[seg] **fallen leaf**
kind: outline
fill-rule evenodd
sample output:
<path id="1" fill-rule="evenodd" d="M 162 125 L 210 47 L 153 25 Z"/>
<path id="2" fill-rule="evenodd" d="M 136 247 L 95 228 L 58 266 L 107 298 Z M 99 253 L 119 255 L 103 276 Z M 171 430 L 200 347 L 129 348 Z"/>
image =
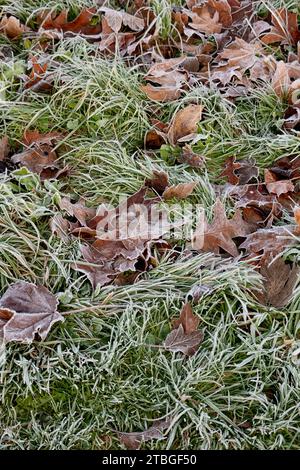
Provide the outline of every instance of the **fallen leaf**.
<path id="1" fill-rule="evenodd" d="M 187 302 L 183 307 L 181 311 L 180 316 L 179 318 L 172 321 L 172 325 L 173 329 L 177 329 L 181 324 L 184 330 L 185 334 L 189 334 L 197 330 L 198 326 L 199 326 L 200 320 L 195 314 L 194 316 L 190 303 Z"/>
<path id="2" fill-rule="evenodd" d="M 66 33 L 82 34 L 92 36 L 97 36 L 101 31 L 101 24 L 99 23 L 95 25 L 91 24 L 91 22 L 97 13 L 97 8 L 87 8 L 82 10 L 78 16 L 72 21 L 68 21 L 68 10 L 63 10 L 57 15 L 52 9 L 51 11 L 47 10 L 40 12 L 37 17 L 37 20 L 40 26 L 39 32 L 43 32 L 45 30 L 57 30 Z"/>
<path id="3" fill-rule="evenodd" d="M 86 207 L 84 199 L 80 198 L 79 201 L 73 204 L 69 197 L 63 197 L 59 203 L 60 209 L 65 210 L 68 214 L 68 215 L 77 219 L 79 223 L 83 226 L 87 225 L 87 222 L 93 218 L 96 214 L 96 209 Z"/>
<path id="4" fill-rule="evenodd" d="M 222 202 L 218 199 L 214 206 L 214 218 L 212 224 L 208 224 L 206 220 L 198 227 L 194 233 L 194 238 L 192 244 L 193 248 L 200 251 L 218 253 L 222 249 L 229 254 L 234 257 L 238 256 L 239 253 L 236 245 L 233 239 L 239 237 L 245 237 L 255 229 L 253 225 L 248 223 L 243 220 L 241 212 L 237 210 L 231 220 L 227 219 L 225 211 Z"/>
<path id="5" fill-rule="evenodd" d="M 53 74 L 47 74 L 48 64 L 47 62 L 43 64 L 39 63 L 36 57 L 31 57 L 32 70 L 31 70 L 30 74 L 26 79 L 24 86 L 25 89 L 30 89 L 36 92 L 47 91 L 52 90 L 54 77 Z"/>
<path id="6" fill-rule="evenodd" d="M 286 97 L 288 94 L 289 89 L 291 82 L 289 74 L 289 71 L 286 64 L 281 60 L 277 64 L 276 70 L 272 80 L 272 86 L 276 95 L 281 98 Z"/>
<path id="7" fill-rule="evenodd" d="M 193 151 L 190 145 L 186 144 L 182 149 L 182 152 L 178 158 L 179 163 L 184 163 L 194 168 L 201 168 L 205 165 L 205 161 L 204 157 L 194 152 Z"/>
<path id="8" fill-rule="evenodd" d="M 118 33 L 121 29 L 122 25 L 129 27 L 132 30 L 138 32 L 142 31 L 144 29 L 145 25 L 144 19 L 137 16 L 131 15 L 123 11 L 119 11 L 104 7 L 100 7 L 100 11 L 104 13 L 107 23 L 113 32 Z"/>
<path id="9" fill-rule="evenodd" d="M 181 183 L 177 185 L 170 186 L 165 189 L 161 197 L 165 200 L 169 200 L 175 198 L 180 199 L 184 199 L 191 195 L 193 191 L 197 185 L 197 182 L 193 182 L 189 183 Z"/>
<path id="10" fill-rule="evenodd" d="M 182 91 L 174 86 L 163 86 L 157 87 L 150 84 L 146 84 L 148 85 L 143 85 L 141 86 L 141 90 L 147 95 L 149 99 L 156 101 L 163 102 L 173 101 L 178 99 L 181 95 Z"/>
<path id="11" fill-rule="evenodd" d="M 58 300 L 44 286 L 37 286 L 28 282 L 20 281 L 10 286 L 0 300 L 0 328 L 2 328 L 2 334 L 4 342 L 19 341 L 25 343 L 31 343 L 37 334 L 44 341 L 53 324 L 59 321 L 64 321 L 63 317 L 57 310 Z"/>
<path id="12" fill-rule="evenodd" d="M 292 226 L 281 226 L 268 229 L 261 229 L 248 235 L 246 239 L 240 246 L 241 249 L 245 249 L 251 258 L 260 255 L 262 260 L 266 259 L 270 259 L 270 256 L 275 257 L 280 254 L 289 246 L 296 244 L 297 240 L 292 236 L 297 235 L 299 230 L 296 226 L 290 225 Z"/>
<path id="13" fill-rule="evenodd" d="M 299 269 L 296 265 L 292 266 L 286 263 L 282 257 L 279 257 L 273 260 L 269 259 L 267 263 L 265 260 L 260 269 L 260 274 L 264 277 L 263 291 L 255 295 L 261 304 L 267 305 L 271 305 L 278 308 L 281 308 L 287 305 L 291 298 L 298 279 Z"/>
<path id="14" fill-rule="evenodd" d="M 172 119 L 168 132 L 168 139 L 171 145 L 176 145 L 182 138 L 186 138 L 190 135 L 192 139 L 197 130 L 197 126 L 202 116 L 203 106 L 199 105 L 191 104 L 176 112 Z"/>
<path id="15" fill-rule="evenodd" d="M 265 172 L 265 179 L 267 190 L 271 193 L 275 194 L 278 196 L 289 192 L 293 192 L 295 188 L 293 183 L 289 180 L 278 180 L 275 175 L 271 171 L 266 169 Z"/>
<path id="16" fill-rule="evenodd" d="M 191 356 L 195 354 L 200 344 L 203 340 L 204 336 L 202 331 L 194 331 L 190 334 L 186 334 L 181 323 L 179 327 L 171 331 L 166 338 L 163 344 L 164 348 L 169 351 L 174 352 L 181 352 L 186 355 Z"/>
<path id="17" fill-rule="evenodd" d="M 7 157 L 9 153 L 9 145 L 8 138 L 9 137 L 5 136 L 0 139 L 0 162 L 3 162 Z"/>
<path id="18" fill-rule="evenodd" d="M 298 17 L 297 13 L 291 12 L 284 8 L 281 8 L 272 13 L 271 20 L 273 25 L 270 31 L 261 38 L 262 42 L 266 44 L 272 44 L 278 42 L 282 44 L 287 44 L 296 45 L 300 37 L 300 33 L 298 27 Z"/>
<path id="19" fill-rule="evenodd" d="M 16 154 L 11 157 L 11 161 L 14 163 L 18 163 L 27 168 L 31 171 L 40 175 L 41 179 L 54 178 L 56 177 L 60 170 L 57 160 L 57 154 L 54 148 L 54 143 L 61 139 L 62 135 L 58 133 L 53 133 L 41 134 L 37 131 L 25 131 L 23 141 L 25 146 L 28 147 L 23 152 Z"/>
<path id="20" fill-rule="evenodd" d="M 172 420 L 166 419 L 164 420 L 159 420 L 154 423 L 151 427 L 144 431 L 138 432 L 131 432 L 127 433 L 118 431 L 115 431 L 119 438 L 121 442 L 127 449 L 134 450 L 138 450 L 143 442 L 149 441 L 153 439 L 157 439 L 160 440 L 165 438 L 163 431 L 169 428 Z"/>
<path id="21" fill-rule="evenodd" d="M 0 23 L 0 32 L 3 32 L 7 37 L 11 39 L 15 39 L 22 35 L 25 31 L 30 31 L 30 29 L 25 26 L 26 25 L 21 24 L 20 20 L 13 16 L 9 16 L 5 15 L 1 18 Z"/>
<path id="22" fill-rule="evenodd" d="M 157 194 L 161 195 L 169 185 L 169 178 L 167 173 L 163 171 L 154 170 L 151 178 L 146 179 L 145 182 L 145 186 L 146 186 L 154 190 Z"/>

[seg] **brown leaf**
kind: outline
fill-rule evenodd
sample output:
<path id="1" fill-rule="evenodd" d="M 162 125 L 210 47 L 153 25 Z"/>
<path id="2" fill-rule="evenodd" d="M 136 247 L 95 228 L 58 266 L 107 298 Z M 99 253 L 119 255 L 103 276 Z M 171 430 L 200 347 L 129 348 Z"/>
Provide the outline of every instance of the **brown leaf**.
<path id="1" fill-rule="evenodd" d="M 245 241 L 241 244 L 240 248 L 245 250 L 251 256 L 262 255 L 262 260 L 271 257 L 269 256 L 275 257 L 280 254 L 289 246 L 296 244 L 296 239 L 292 236 L 297 234 L 297 226 L 290 225 L 292 226 L 281 226 L 268 229 L 261 229 L 248 235 Z"/>
<path id="2" fill-rule="evenodd" d="M 48 91 L 52 89 L 53 85 L 53 74 L 47 74 L 48 63 L 40 64 L 36 57 L 31 57 L 32 69 L 30 75 L 26 79 L 24 86 L 25 89 L 30 89 L 36 92 L 44 91 Z"/>
<path id="3" fill-rule="evenodd" d="M 244 185 L 248 183 L 252 178 L 257 178 L 259 173 L 258 169 L 255 165 L 255 162 L 249 159 L 245 160 L 241 160 L 237 161 L 235 156 L 227 158 L 225 165 L 225 168 L 220 175 L 220 177 L 226 176 L 229 183 L 235 185 L 239 184 L 240 185 Z"/>
<path id="4" fill-rule="evenodd" d="M 69 197 L 63 197 L 60 202 L 60 209 L 65 210 L 69 216 L 74 217 L 78 220 L 81 225 L 83 226 L 87 225 L 87 222 L 93 218 L 96 214 L 96 209 L 86 207 L 84 199 L 80 198 L 78 202 L 73 204 Z"/>
<path id="5" fill-rule="evenodd" d="M 164 420 L 159 420 L 155 422 L 151 427 L 144 431 L 138 432 L 131 432 L 127 433 L 118 431 L 115 431 L 117 434 L 121 442 L 126 448 L 131 450 L 135 450 L 139 449 L 141 444 L 145 442 L 149 441 L 153 439 L 157 439 L 159 440 L 164 439 L 163 431 L 169 428 L 171 421 L 169 418 Z"/>
<path id="6" fill-rule="evenodd" d="M 9 145 L 8 138 L 7 136 L 3 136 L 0 140 L 0 162 L 3 162 L 7 157 L 9 153 Z"/>
<path id="7" fill-rule="evenodd" d="M 68 22 L 68 10 L 62 10 L 56 17 L 52 10 L 50 11 L 45 10 L 45 11 L 39 13 L 37 20 L 40 25 L 40 31 L 47 30 L 58 30 L 64 32 L 71 32 L 75 34 L 94 35 L 98 35 L 101 31 L 101 24 L 92 25 L 91 21 L 97 14 L 97 8 L 87 8 L 82 10 L 78 16 L 72 21 Z"/>
<path id="8" fill-rule="evenodd" d="M 177 329 L 181 324 L 184 330 L 185 334 L 189 334 L 197 330 L 198 327 L 200 322 L 200 319 L 195 315 L 193 313 L 191 305 L 187 302 L 183 307 L 181 311 L 180 316 L 178 319 L 173 319 L 172 321 L 172 325 L 173 329 Z"/>
<path id="9" fill-rule="evenodd" d="M 175 145 L 182 139 L 191 136 L 191 140 L 192 139 L 197 130 L 197 126 L 202 116 L 203 106 L 199 105 L 191 104 L 176 112 L 172 119 L 168 132 L 168 139 L 171 145 Z"/>
<path id="10" fill-rule="evenodd" d="M 174 352 L 181 352 L 187 356 L 191 356 L 195 354 L 200 344 L 203 340 L 204 336 L 202 331 L 194 331 L 190 334 L 186 334 L 181 323 L 179 327 L 171 331 L 166 338 L 163 344 L 164 348 L 169 351 Z"/>
<path id="11" fill-rule="evenodd" d="M 5 342 L 18 341 L 26 343 L 31 343 L 37 334 L 41 339 L 45 339 L 53 324 L 59 321 L 64 321 L 63 317 L 57 310 L 58 303 L 55 297 L 43 286 L 36 286 L 30 283 L 20 281 L 10 286 L 0 300 L 0 311 L 2 334 Z"/>
<path id="12" fill-rule="evenodd" d="M 212 79 L 219 80 L 224 84 L 228 83 L 236 75 L 240 80 L 245 72 L 250 69 L 256 64 L 262 60 L 262 56 L 263 50 L 261 44 L 257 42 L 250 44 L 240 38 L 236 38 L 233 42 L 218 55 L 218 62 L 226 60 L 219 65 L 213 68 Z"/>
<path id="13" fill-rule="evenodd" d="M 121 29 L 122 25 L 129 27 L 132 30 L 138 32 L 142 31 L 144 29 L 145 25 L 144 19 L 137 16 L 131 15 L 123 11 L 119 11 L 104 7 L 100 7 L 100 11 L 104 13 L 107 23 L 113 32 L 118 33 Z"/>
<path id="14" fill-rule="evenodd" d="M 140 87 L 143 92 L 148 96 L 148 98 L 154 101 L 165 102 L 176 100 L 180 97 L 182 91 L 174 86 L 164 86 L 156 87 L 148 83 L 147 85 L 143 85 Z"/>
<path id="15" fill-rule="evenodd" d="M 198 6 L 194 6 L 191 13 L 188 13 L 192 20 L 193 21 L 188 23 L 189 27 L 193 29 L 202 33 L 208 34 L 221 33 L 223 26 L 220 20 L 220 16 L 218 11 L 212 9 L 206 4 Z"/>
<path id="16" fill-rule="evenodd" d="M 289 192 L 293 192 L 295 188 L 293 184 L 290 180 L 277 180 L 276 176 L 272 173 L 272 171 L 266 169 L 265 172 L 265 179 L 267 190 L 271 193 L 275 194 L 278 196 Z"/>
<path id="17" fill-rule="evenodd" d="M 165 189 L 162 195 L 163 199 L 165 200 L 169 200 L 175 198 L 180 199 L 184 199 L 191 195 L 193 191 L 197 185 L 197 182 L 193 182 L 189 183 L 181 183 L 177 185 L 170 186 Z"/>
<path id="18" fill-rule="evenodd" d="M 292 296 L 295 285 L 297 283 L 299 271 L 299 267 L 287 264 L 282 257 L 279 257 L 274 260 L 270 259 L 266 262 L 263 263 L 260 269 L 260 273 L 264 278 L 263 291 L 255 295 L 261 303 L 265 305 L 271 305 L 278 308 L 281 308 L 287 305 Z"/>
<path id="19" fill-rule="evenodd" d="M 218 199 L 214 206 L 214 218 L 212 224 L 208 224 L 205 220 L 203 226 L 198 227 L 194 235 L 193 248 L 200 251 L 219 253 L 221 248 L 222 249 L 233 257 L 238 256 L 239 253 L 236 245 L 233 240 L 235 237 L 245 237 L 255 229 L 253 225 L 244 221 L 240 212 L 241 211 L 236 211 L 232 219 L 228 220 L 223 206 L 222 202 Z"/>
<path id="20" fill-rule="evenodd" d="M 19 163 L 27 168 L 31 171 L 40 175 L 43 176 L 43 171 L 49 169 L 54 169 L 54 178 L 59 168 L 57 161 L 57 155 L 53 145 L 57 141 L 62 138 L 62 134 L 54 133 L 41 134 L 37 131 L 27 131 L 24 135 L 24 145 L 29 147 L 26 150 L 11 157 L 12 163 Z"/>
<path id="21" fill-rule="evenodd" d="M 154 170 L 151 178 L 145 180 L 145 186 L 146 186 L 152 189 L 160 195 L 163 193 L 169 184 L 169 178 L 167 173 L 163 171 Z"/>
<path id="22" fill-rule="evenodd" d="M 289 71 L 286 64 L 281 60 L 277 64 L 276 70 L 272 80 L 272 86 L 276 95 L 281 98 L 282 98 L 288 95 L 288 93 L 291 82 L 289 74 Z"/>
<path id="23" fill-rule="evenodd" d="M 284 8 L 277 10 L 272 14 L 271 20 L 273 25 L 269 33 L 265 34 L 261 39 L 265 44 L 272 44 L 278 42 L 282 44 L 289 44 L 293 45 L 297 44 L 298 40 L 300 39 L 300 35 L 298 27 L 298 20 L 297 13 L 291 12 Z"/>
<path id="24" fill-rule="evenodd" d="M 22 35 L 25 32 L 31 30 L 22 24 L 20 22 L 16 17 L 12 16 L 7 17 L 9 16 L 4 15 L 1 19 L 0 22 L 0 32 L 4 34 L 9 38 L 11 39 L 15 39 Z"/>
<path id="25" fill-rule="evenodd" d="M 184 163 L 194 168 L 201 168 L 205 165 L 205 161 L 204 157 L 194 152 L 193 151 L 190 145 L 186 144 L 182 149 L 182 153 L 181 154 L 178 158 L 179 163 Z"/>

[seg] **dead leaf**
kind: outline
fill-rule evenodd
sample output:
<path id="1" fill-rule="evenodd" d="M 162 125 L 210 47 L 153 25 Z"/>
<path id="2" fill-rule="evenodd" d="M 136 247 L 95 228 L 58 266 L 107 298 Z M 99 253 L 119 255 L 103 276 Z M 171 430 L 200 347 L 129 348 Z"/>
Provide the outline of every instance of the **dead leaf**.
<path id="1" fill-rule="evenodd" d="M 181 95 L 182 91 L 173 86 L 163 86 L 157 87 L 150 84 L 146 84 L 148 85 L 143 85 L 142 84 L 141 89 L 148 97 L 148 98 L 154 101 L 165 102 L 177 100 Z"/>
<path id="2" fill-rule="evenodd" d="M 271 305 L 277 308 L 281 308 L 286 306 L 292 297 L 293 291 L 298 279 L 299 269 L 296 265 L 292 266 L 286 263 L 282 257 L 279 257 L 274 260 L 270 259 L 261 265 L 260 272 L 264 279 L 263 287 L 263 291 L 255 295 L 261 304 L 267 305 Z"/>
<path id="3" fill-rule="evenodd" d="M 181 154 L 178 158 L 179 163 L 184 163 L 194 168 L 203 168 L 205 164 L 205 158 L 202 156 L 193 152 L 193 151 L 190 145 L 186 144 L 182 149 L 182 153 Z"/>
<path id="4" fill-rule="evenodd" d="M 47 73 L 48 68 L 48 64 L 47 62 L 43 64 L 39 63 L 36 57 L 31 57 L 32 70 L 31 70 L 30 74 L 26 79 L 24 86 L 25 89 L 30 89 L 35 92 L 48 91 L 52 89 L 53 85 L 54 78 L 53 74 Z"/>
<path id="5" fill-rule="evenodd" d="M 265 34 L 261 39 L 263 43 L 267 44 L 271 44 L 276 43 L 295 45 L 298 41 L 300 39 L 300 35 L 298 27 L 298 20 L 297 13 L 291 12 L 284 8 L 276 10 L 272 15 L 271 20 L 273 25 L 269 33 Z"/>
<path id="6" fill-rule="evenodd" d="M 146 442 L 155 439 L 161 440 L 165 437 L 163 433 L 164 430 L 168 429 L 171 423 L 171 419 L 165 419 L 163 420 L 159 420 L 155 422 L 151 427 L 144 431 L 138 432 L 131 432 L 127 433 L 118 431 L 115 431 L 119 438 L 121 442 L 127 449 L 134 450 L 138 450 L 143 442 Z"/>
<path id="7" fill-rule="evenodd" d="M 60 209 L 65 210 L 69 216 L 74 217 L 78 220 L 79 223 L 83 226 L 87 225 L 87 222 L 93 218 L 96 214 L 96 209 L 86 207 L 84 199 L 80 198 L 79 201 L 73 204 L 69 197 L 63 197 L 60 202 Z"/>
<path id="8" fill-rule="evenodd" d="M 293 192 L 295 188 L 291 180 L 278 180 L 275 175 L 271 171 L 266 169 L 265 172 L 265 179 L 267 190 L 271 193 L 275 194 L 278 196 L 289 192 Z"/>
<path id="9" fill-rule="evenodd" d="M 246 239 L 240 246 L 241 249 L 245 249 L 248 254 L 252 257 L 261 255 L 261 260 L 270 259 L 270 256 L 275 257 L 280 254 L 289 246 L 296 244 L 296 239 L 292 237 L 298 234 L 297 226 L 290 225 L 292 226 L 281 226 L 268 229 L 261 229 L 248 235 Z"/>
<path id="10" fill-rule="evenodd" d="M 174 352 L 181 352 L 187 356 L 191 356 L 195 354 L 200 344 L 203 340 L 204 336 L 202 331 L 193 331 L 192 333 L 188 334 L 185 333 L 182 324 L 180 324 L 179 327 L 171 331 L 166 338 L 163 344 L 164 348 L 169 351 Z"/>
<path id="11" fill-rule="evenodd" d="M 199 326 L 200 320 L 195 314 L 194 316 L 190 303 L 187 302 L 183 307 L 181 311 L 180 316 L 179 318 L 172 321 L 172 325 L 173 329 L 175 329 L 179 327 L 181 324 L 184 330 L 185 334 L 189 334 L 197 330 L 198 326 Z"/>
<path id="12" fill-rule="evenodd" d="M 20 20 L 13 16 L 9 16 L 5 15 L 1 18 L 0 23 L 0 32 L 4 34 L 9 38 L 11 39 L 15 39 L 22 35 L 25 31 L 30 31 L 30 29 L 25 26 L 26 25 L 21 24 Z"/>
<path id="13" fill-rule="evenodd" d="M 184 199 L 191 195 L 193 191 L 197 185 L 197 182 L 193 182 L 189 183 L 181 183 L 177 185 L 170 186 L 165 189 L 161 197 L 165 200 L 169 200 L 175 198 L 180 199 Z"/>
<path id="14" fill-rule="evenodd" d="M 57 310 L 58 300 L 44 286 L 37 286 L 28 282 L 20 281 L 10 286 L 0 300 L 0 312 L 2 335 L 5 342 L 18 341 L 25 343 L 31 343 L 37 334 L 44 341 L 53 324 L 59 321 L 64 321 L 63 317 Z"/>
<path id="15" fill-rule="evenodd" d="M 54 132 L 53 133 L 41 134 L 37 131 L 25 131 L 23 141 L 25 146 L 29 147 L 22 152 L 11 157 L 11 161 L 14 163 L 18 163 L 27 168 L 31 171 L 40 175 L 41 179 L 56 178 L 60 170 L 57 160 L 57 154 L 54 148 L 54 143 L 63 138 L 62 135 Z"/>
<path id="16" fill-rule="evenodd" d="M 101 31 L 101 24 L 92 25 L 91 22 L 97 13 L 97 8 L 87 8 L 82 10 L 78 16 L 72 21 L 68 21 L 68 10 L 63 10 L 57 15 L 52 11 L 46 10 L 38 13 L 37 20 L 40 26 L 39 32 L 43 32 L 45 30 L 57 30 L 66 33 L 82 34 L 92 36 L 97 36 Z"/>
<path id="17" fill-rule="evenodd" d="M 151 178 L 145 180 L 145 186 L 146 186 L 154 190 L 157 194 L 161 195 L 169 185 L 169 178 L 167 173 L 163 171 L 154 170 Z"/>
<path id="18" fill-rule="evenodd" d="M 118 33 L 121 29 L 123 25 L 129 27 L 133 31 L 139 32 L 143 30 L 145 26 L 144 19 L 137 16 L 131 15 L 123 11 L 119 11 L 104 7 L 100 7 L 100 11 L 104 13 L 108 25 L 114 33 Z"/>
<path id="19" fill-rule="evenodd" d="M 289 74 L 289 71 L 286 64 L 282 61 L 279 61 L 277 64 L 276 70 L 272 80 L 272 86 L 276 95 L 280 98 L 286 97 L 288 95 L 289 89 L 291 82 Z"/>
<path id="20" fill-rule="evenodd" d="M 218 199 L 214 206 L 214 218 L 212 224 L 208 224 L 206 220 L 204 220 L 203 226 L 198 226 L 194 234 L 193 244 L 193 248 L 200 251 L 218 253 L 222 250 L 235 257 L 239 254 L 237 247 L 233 239 L 239 237 L 245 237 L 256 229 L 253 225 L 248 223 L 243 220 L 241 212 L 237 210 L 232 219 L 228 220 L 223 206 L 222 202 Z"/>
<path id="21" fill-rule="evenodd" d="M 0 140 L 0 162 L 3 162 L 7 157 L 9 153 L 9 143 L 8 138 L 7 136 L 3 136 Z"/>
<path id="22" fill-rule="evenodd" d="M 190 141 L 194 136 L 197 131 L 197 126 L 202 116 L 203 106 L 199 105 L 191 104 L 176 112 L 172 119 L 168 132 L 168 139 L 171 145 L 176 145 L 182 139 L 191 136 Z"/>

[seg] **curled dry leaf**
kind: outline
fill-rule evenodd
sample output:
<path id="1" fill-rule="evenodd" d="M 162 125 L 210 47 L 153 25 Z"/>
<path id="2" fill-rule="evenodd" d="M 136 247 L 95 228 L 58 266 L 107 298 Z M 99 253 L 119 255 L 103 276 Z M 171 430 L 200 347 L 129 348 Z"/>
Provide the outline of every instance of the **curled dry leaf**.
<path id="1" fill-rule="evenodd" d="M 171 423 L 171 419 L 165 419 L 163 420 L 159 420 L 153 423 L 151 427 L 144 431 L 138 432 L 131 432 L 127 433 L 125 432 L 115 431 L 119 438 L 121 442 L 126 448 L 131 450 L 135 450 L 139 449 L 142 443 L 149 441 L 153 439 L 160 440 L 165 438 L 163 431 L 168 429 Z"/>
<path id="2" fill-rule="evenodd" d="M 272 260 L 272 258 L 265 260 L 260 269 L 260 274 L 264 277 L 263 289 L 261 292 L 256 294 L 257 299 L 264 305 L 271 305 L 278 308 L 281 308 L 287 305 L 291 298 L 298 279 L 299 271 L 299 267 L 290 265 L 291 264 L 286 263 L 282 257 L 277 258 Z"/>
<path id="3" fill-rule="evenodd" d="M 0 300 L 0 334 L 5 342 L 17 341 L 26 343 L 30 343 L 35 340 L 36 335 L 44 340 L 49 332 L 53 324 L 59 321 L 64 321 L 63 317 L 57 310 L 58 302 L 54 295 L 49 292 L 44 286 L 37 286 L 33 284 L 21 281 L 10 286 Z"/>
<path id="4" fill-rule="evenodd" d="M 62 10 L 58 15 L 52 10 L 45 10 L 39 13 L 37 17 L 37 20 L 40 26 L 39 31 L 41 33 L 45 30 L 57 30 L 66 33 L 82 34 L 91 36 L 98 35 L 101 31 L 101 23 L 95 25 L 91 24 L 93 19 L 97 13 L 97 8 L 88 8 L 82 10 L 78 16 L 72 21 L 68 21 L 68 10 Z"/>
<path id="5" fill-rule="evenodd" d="M 203 106 L 199 105 L 191 104 L 176 112 L 172 119 L 168 132 L 167 136 L 169 141 L 171 145 L 175 145 L 179 142 L 187 139 L 192 140 L 197 132 L 197 126 L 202 116 Z"/>
<path id="6" fill-rule="evenodd" d="M 96 216 L 96 209 L 86 207 L 84 199 L 80 198 L 78 202 L 73 204 L 69 197 L 63 197 L 60 202 L 60 209 L 65 210 L 70 217 L 75 217 L 82 226 L 85 226 L 89 220 Z"/>
<path id="7" fill-rule="evenodd" d="M 13 16 L 7 16 L 5 15 L 1 18 L 0 23 L 0 33 L 1 33 L 5 34 L 8 38 L 13 39 L 15 39 L 22 35 L 25 31 L 30 31 L 30 29 L 25 26 L 26 25 L 21 24 L 20 20 Z"/>
<path id="8" fill-rule="evenodd" d="M 47 62 L 43 64 L 39 63 L 36 57 L 31 57 L 31 61 L 32 67 L 30 74 L 26 79 L 24 86 L 25 89 L 30 89 L 36 92 L 45 92 L 51 90 L 53 86 L 53 78 L 54 80 L 53 74 L 47 74 L 48 66 Z"/>
<path id="9" fill-rule="evenodd" d="M 197 185 L 197 182 L 192 182 L 188 183 L 181 183 L 177 185 L 167 187 L 164 191 L 162 195 L 163 199 L 165 200 L 169 200 L 175 198 L 180 199 L 184 199 L 191 195 L 193 191 Z"/>
<path id="10" fill-rule="evenodd" d="M 163 171 L 154 170 L 151 178 L 146 179 L 145 182 L 145 186 L 146 186 L 152 189 L 157 193 L 160 195 L 165 191 L 169 184 L 169 177 L 167 173 Z"/>

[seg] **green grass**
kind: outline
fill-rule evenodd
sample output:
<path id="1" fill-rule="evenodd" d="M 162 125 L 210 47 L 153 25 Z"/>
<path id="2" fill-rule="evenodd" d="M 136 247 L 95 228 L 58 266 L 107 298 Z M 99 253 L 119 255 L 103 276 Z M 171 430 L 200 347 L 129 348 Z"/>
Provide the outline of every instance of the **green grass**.
<path id="1" fill-rule="evenodd" d="M 93 291 L 85 277 L 70 266 L 81 257 L 77 239 L 67 244 L 50 234 L 49 218 L 59 211 L 59 200 L 63 195 L 82 196 L 91 207 L 104 201 L 117 204 L 120 196 L 131 195 L 155 169 L 169 171 L 171 184 L 196 180 L 199 186 L 187 202 L 202 204 L 209 216 L 216 197 L 212 183 L 219 182 L 218 175 L 227 156 L 254 157 L 262 169 L 281 156 L 299 153 L 300 141 L 296 133 L 287 134 L 280 129 L 285 108 L 269 89 L 253 90 L 249 96 L 232 103 L 216 90 L 199 86 L 187 92 L 181 101 L 162 105 L 150 102 L 140 90 L 144 71 L 138 66 L 128 66 L 120 58 L 106 59 L 92 56 L 95 46 L 78 37 L 61 41 L 55 46 L 52 57 L 58 63 L 53 94 L 44 95 L 21 91 L 19 77 L 25 70 L 28 53 L 21 43 L 0 42 L 11 45 L 15 53 L 14 63 L 1 63 L 0 135 L 7 134 L 13 147 L 18 148 L 24 129 L 36 128 L 43 132 L 58 130 L 64 133 L 64 139 L 58 146 L 59 159 L 72 167 L 72 174 L 64 180 L 42 183 L 36 175 L 17 173 L 12 176 L 0 174 L 0 294 L 15 280 L 22 279 L 45 285 L 60 298 L 60 310 L 67 313 L 63 324 L 54 326 L 45 342 L 30 345 L 10 344 L 0 356 L 0 449 L 122 449 L 113 430 L 136 431 L 149 427 L 154 419 L 170 416 L 173 421 L 164 440 L 147 442 L 142 448 L 156 449 L 299 449 L 299 361 L 296 352 L 300 345 L 300 287 L 296 289 L 291 303 L 284 310 L 262 307 L 254 302 L 250 291 L 262 285 L 259 275 L 246 263 L 222 259 L 210 254 L 181 254 L 174 263 L 170 254 L 163 257 L 156 268 L 142 275 L 136 284 L 122 287 L 109 286 Z M 183 164 L 173 164 L 171 148 L 150 154 L 143 149 L 144 136 L 153 114 L 168 123 L 174 111 L 192 100 L 204 105 L 204 117 L 199 126 L 200 139 L 195 147 L 207 159 L 206 169 L 194 170 Z M 200 318 L 205 337 L 197 354 L 189 359 L 154 347 L 162 342 L 170 330 L 172 318 L 178 314 L 192 287 L 200 283 L 212 289 L 193 310 Z M 0 6 L 24 20 L 45 5 L 44 1 L 2 1 Z M 170 34 L 168 1 L 154 3 L 161 16 L 161 34 Z M 93 3 L 88 0 L 47 2 L 47 6 L 79 8 Z M 299 246 L 288 251 L 289 256 L 299 259 Z M 228 211 L 232 205 L 225 201 Z"/>

